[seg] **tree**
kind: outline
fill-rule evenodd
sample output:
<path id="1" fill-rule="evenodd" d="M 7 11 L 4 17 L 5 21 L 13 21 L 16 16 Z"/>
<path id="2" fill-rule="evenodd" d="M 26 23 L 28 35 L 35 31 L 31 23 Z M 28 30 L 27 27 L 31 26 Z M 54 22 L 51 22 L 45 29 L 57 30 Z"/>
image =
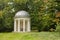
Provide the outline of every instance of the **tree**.
<path id="1" fill-rule="evenodd" d="M 60 0 L 56 0 L 55 2 L 57 3 L 56 7 L 55 7 L 58 13 L 59 11 L 60 13 Z M 59 23 L 60 19 L 60 16 L 59 19 L 57 22 L 57 24 L 56 31 L 60 32 L 60 21 Z"/>
<path id="2" fill-rule="evenodd" d="M 3 8 L 1 9 L 3 13 L 1 14 L 3 14 L 2 17 L 3 17 L 2 20 L 0 19 L 2 21 L 1 25 L 3 25 L 3 31 L 12 31 L 13 30 L 14 16 L 15 15 L 17 11 L 24 10 L 28 12 L 29 12 L 31 19 L 31 28 L 32 30 L 35 29 L 39 31 L 48 31 L 51 24 L 55 17 L 55 12 L 56 8 L 55 10 L 56 6 L 55 0 L 5 0 L 0 4 L 4 3 L 4 4 L 0 6 L 2 7 L 3 5 Z M 1 28 L 1 30 L 2 30 L 2 29 Z"/>
<path id="3" fill-rule="evenodd" d="M 38 31 L 44 30 L 44 28 L 47 28 L 48 31 L 51 24 L 55 17 L 55 4 L 56 6 L 55 0 L 51 1 L 53 0 L 48 0 L 46 1 L 42 0 L 38 1 L 34 0 L 31 0 L 27 3 L 30 3 L 28 5 L 31 17 L 32 23 L 32 27 L 35 26 L 33 27 L 37 27 Z M 32 3 L 32 4 L 31 5 L 31 3 Z"/>

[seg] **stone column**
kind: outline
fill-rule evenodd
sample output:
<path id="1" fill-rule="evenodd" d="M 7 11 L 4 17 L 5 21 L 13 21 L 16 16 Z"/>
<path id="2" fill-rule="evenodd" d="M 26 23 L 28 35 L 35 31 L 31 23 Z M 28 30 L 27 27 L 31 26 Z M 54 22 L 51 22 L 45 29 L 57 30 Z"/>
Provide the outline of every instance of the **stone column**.
<path id="1" fill-rule="evenodd" d="M 27 22 L 27 32 L 30 32 L 30 18 Z"/>
<path id="2" fill-rule="evenodd" d="M 16 20 L 14 18 L 14 32 L 16 32 Z"/>
<path id="3" fill-rule="evenodd" d="M 25 32 L 25 19 L 23 19 L 23 32 Z"/>
<path id="4" fill-rule="evenodd" d="M 20 32 L 20 18 L 18 21 L 18 32 Z"/>

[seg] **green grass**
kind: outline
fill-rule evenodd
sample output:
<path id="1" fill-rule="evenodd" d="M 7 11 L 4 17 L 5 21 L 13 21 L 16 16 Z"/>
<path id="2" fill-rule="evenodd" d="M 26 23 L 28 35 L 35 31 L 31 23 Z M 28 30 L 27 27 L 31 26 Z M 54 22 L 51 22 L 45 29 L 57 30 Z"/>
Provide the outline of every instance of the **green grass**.
<path id="1" fill-rule="evenodd" d="M 16 33 L 12 32 L 10 33 L 0 33 L 0 40 L 60 40 L 60 33 L 58 32 L 36 32 L 24 33 Z"/>

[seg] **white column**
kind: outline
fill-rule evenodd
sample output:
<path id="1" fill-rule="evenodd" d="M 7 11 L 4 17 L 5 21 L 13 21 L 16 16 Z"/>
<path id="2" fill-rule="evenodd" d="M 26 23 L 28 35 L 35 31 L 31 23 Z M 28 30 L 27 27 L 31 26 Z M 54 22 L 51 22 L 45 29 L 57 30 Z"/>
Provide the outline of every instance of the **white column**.
<path id="1" fill-rule="evenodd" d="M 25 32 L 25 19 L 23 19 L 23 32 Z"/>
<path id="2" fill-rule="evenodd" d="M 16 32 L 16 20 L 14 18 L 14 32 Z"/>
<path id="3" fill-rule="evenodd" d="M 18 21 L 18 32 L 20 32 L 20 18 Z"/>
<path id="4" fill-rule="evenodd" d="M 30 32 L 30 18 L 27 22 L 27 32 Z"/>

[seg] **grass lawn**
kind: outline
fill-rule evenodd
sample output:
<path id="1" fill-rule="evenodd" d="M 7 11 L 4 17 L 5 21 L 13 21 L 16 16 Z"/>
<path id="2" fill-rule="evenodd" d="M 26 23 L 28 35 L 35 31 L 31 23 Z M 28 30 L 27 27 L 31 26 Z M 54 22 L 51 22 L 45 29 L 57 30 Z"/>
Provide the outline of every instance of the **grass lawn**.
<path id="1" fill-rule="evenodd" d="M 58 32 L 36 32 L 24 33 L 16 33 L 12 32 L 10 33 L 0 33 L 0 40 L 60 40 L 60 33 Z"/>

